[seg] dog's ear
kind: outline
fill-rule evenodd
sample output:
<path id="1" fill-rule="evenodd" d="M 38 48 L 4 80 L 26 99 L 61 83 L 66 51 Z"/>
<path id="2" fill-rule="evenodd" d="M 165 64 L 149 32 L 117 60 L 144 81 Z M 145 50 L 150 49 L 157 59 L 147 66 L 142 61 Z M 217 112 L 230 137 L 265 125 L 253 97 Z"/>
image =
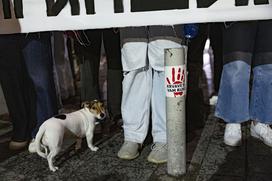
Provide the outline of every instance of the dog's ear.
<path id="1" fill-rule="evenodd" d="M 91 107 L 95 104 L 99 103 L 99 101 L 97 100 L 93 100 L 89 102 L 89 107 Z"/>
<path id="2" fill-rule="evenodd" d="M 86 101 L 81 104 L 81 108 L 88 108 L 90 106 L 89 102 Z"/>

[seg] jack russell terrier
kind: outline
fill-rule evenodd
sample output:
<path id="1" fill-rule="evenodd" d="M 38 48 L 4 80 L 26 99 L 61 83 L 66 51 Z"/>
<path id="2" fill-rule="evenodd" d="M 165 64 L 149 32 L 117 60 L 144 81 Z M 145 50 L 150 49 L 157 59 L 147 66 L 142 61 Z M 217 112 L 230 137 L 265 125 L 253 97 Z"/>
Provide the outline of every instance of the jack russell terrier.
<path id="1" fill-rule="evenodd" d="M 80 147 L 81 143 L 81 139 L 86 136 L 87 144 L 89 148 L 93 151 L 97 151 L 99 148 L 93 145 L 93 140 L 94 130 L 96 122 L 96 118 L 99 119 L 105 119 L 106 115 L 104 107 L 102 103 L 96 100 L 95 101 L 85 102 L 82 105 L 83 108 L 77 111 L 68 114 L 64 114 L 53 117 L 45 121 L 40 127 L 35 139 L 35 141 L 30 143 L 29 147 L 29 151 L 33 153 L 33 152 L 37 152 L 40 157 L 47 158 L 50 170 L 54 172 L 59 168 L 53 165 L 54 157 L 60 152 L 63 142 L 64 137 L 68 134 L 72 134 L 78 138 L 77 140 L 76 147 Z M 43 148 L 44 152 L 40 149 Z M 49 153 L 47 152 L 49 148 Z"/>

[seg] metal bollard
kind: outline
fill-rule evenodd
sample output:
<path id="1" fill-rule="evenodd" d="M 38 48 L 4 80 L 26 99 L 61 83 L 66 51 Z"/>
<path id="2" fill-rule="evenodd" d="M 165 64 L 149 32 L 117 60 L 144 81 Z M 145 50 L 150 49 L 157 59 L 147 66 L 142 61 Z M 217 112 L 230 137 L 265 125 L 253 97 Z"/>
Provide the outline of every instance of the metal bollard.
<path id="1" fill-rule="evenodd" d="M 182 48 L 174 48 L 165 50 L 165 78 L 166 100 L 166 109 L 167 133 L 168 151 L 167 173 L 172 176 L 178 177 L 186 173 L 186 135 L 185 112 L 185 107 L 187 84 L 187 78 L 186 61 L 187 47 L 183 46 Z"/>

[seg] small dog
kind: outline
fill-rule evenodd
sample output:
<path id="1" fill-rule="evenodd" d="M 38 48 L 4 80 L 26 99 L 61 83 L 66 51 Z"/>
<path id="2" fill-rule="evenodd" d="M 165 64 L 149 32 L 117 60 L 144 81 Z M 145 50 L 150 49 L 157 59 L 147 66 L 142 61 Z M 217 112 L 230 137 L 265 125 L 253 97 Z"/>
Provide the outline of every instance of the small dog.
<path id="1" fill-rule="evenodd" d="M 93 138 L 96 118 L 99 119 L 104 119 L 106 116 L 105 109 L 102 103 L 96 100 L 95 101 L 85 102 L 82 105 L 83 108 L 77 111 L 72 113 L 59 115 L 51 118 L 47 120 L 41 125 L 37 134 L 34 142 L 29 145 L 29 152 L 37 152 L 40 157 L 47 158 L 50 170 L 54 172 L 59 168 L 55 166 L 53 164 L 54 157 L 60 152 L 64 137 L 64 135 L 69 132 L 78 138 L 76 145 L 77 148 L 81 143 L 81 139 L 86 136 L 87 144 L 89 148 L 93 151 L 97 151 L 99 149 L 93 145 Z M 42 148 L 46 151 L 42 152 L 41 148 Z M 49 148 L 49 153 L 47 152 Z"/>

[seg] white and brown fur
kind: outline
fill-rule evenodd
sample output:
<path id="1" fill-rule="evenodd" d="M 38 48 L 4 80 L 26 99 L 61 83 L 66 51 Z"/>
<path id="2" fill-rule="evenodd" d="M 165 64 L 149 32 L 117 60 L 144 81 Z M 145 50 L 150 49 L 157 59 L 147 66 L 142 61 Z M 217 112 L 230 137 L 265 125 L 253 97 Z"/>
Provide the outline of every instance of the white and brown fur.
<path id="1" fill-rule="evenodd" d="M 51 171 L 55 172 L 59 168 L 53 165 L 54 157 L 60 152 L 63 142 L 64 138 L 68 131 L 78 138 L 77 140 L 76 147 L 81 147 L 81 139 L 86 136 L 87 144 L 89 148 L 93 151 L 97 151 L 99 148 L 93 145 L 93 138 L 96 118 L 99 119 L 104 119 L 106 115 L 104 107 L 102 102 L 96 101 L 91 101 L 89 102 L 84 102 L 82 105 L 83 108 L 77 111 L 67 114 L 59 115 L 51 118 L 45 121 L 40 127 L 35 139 L 34 146 L 35 144 L 35 150 L 38 154 L 40 156 L 48 160 L 49 167 Z M 35 152 L 31 150 L 29 145 L 29 152 Z M 46 151 L 42 152 L 41 148 L 42 148 Z"/>

